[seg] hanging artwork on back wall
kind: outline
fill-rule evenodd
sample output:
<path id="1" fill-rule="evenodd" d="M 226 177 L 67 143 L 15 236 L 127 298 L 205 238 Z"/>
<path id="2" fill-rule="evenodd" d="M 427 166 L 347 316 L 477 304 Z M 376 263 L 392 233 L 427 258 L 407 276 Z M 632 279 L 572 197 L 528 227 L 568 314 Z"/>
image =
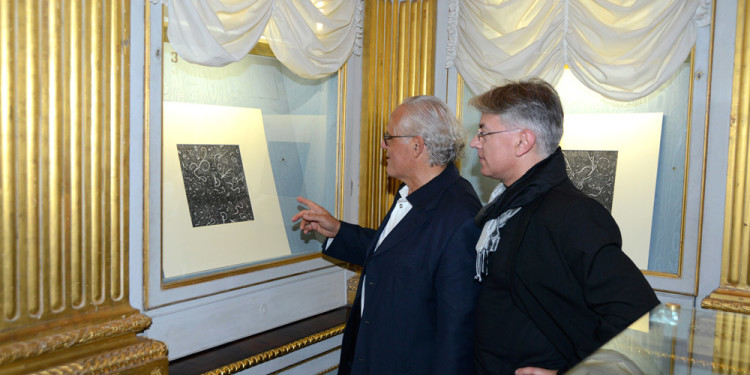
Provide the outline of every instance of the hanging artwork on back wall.
<path id="1" fill-rule="evenodd" d="M 641 270 L 648 270 L 648 263 L 653 215 L 663 113 L 618 113 L 616 114 L 565 114 L 563 135 L 561 146 L 567 160 L 569 176 L 577 187 L 599 201 L 609 210 L 620 228 L 623 241 L 623 250 Z"/>
<path id="2" fill-rule="evenodd" d="M 260 109 L 173 102 L 164 102 L 162 189 L 162 270 L 164 279 L 168 280 L 234 268 L 291 255 L 271 163 Z"/>
<path id="3" fill-rule="evenodd" d="M 254 219 L 246 182 L 239 145 L 178 144 L 177 149 L 192 223 L 193 227 L 215 225 L 252 220 Z"/>
<path id="4" fill-rule="evenodd" d="M 612 209 L 616 171 L 618 151 L 576 150 L 563 150 L 565 158 L 567 172 L 572 182 L 577 188 L 598 201 L 611 213 Z"/>

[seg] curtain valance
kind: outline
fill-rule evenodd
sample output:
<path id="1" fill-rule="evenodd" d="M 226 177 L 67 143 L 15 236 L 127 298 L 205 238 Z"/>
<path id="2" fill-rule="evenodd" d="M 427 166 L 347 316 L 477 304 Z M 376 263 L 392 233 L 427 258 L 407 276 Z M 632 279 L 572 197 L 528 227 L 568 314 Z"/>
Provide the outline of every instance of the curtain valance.
<path id="1" fill-rule="evenodd" d="M 472 91 L 479 94 L 506 80 L 515 80 L 531 77 L 541 77 L 554 85 L 559 80 L 566 64 L 580 81 L 593 90 L 607 97 L 618 100 L 633 100 L 651 93 L 671 77 L 688 56 L 696 41 L 697 28 L 710 24 L 711 0 L 457 0 L 451 0 L 449 7 L 447 66 L 456 68 Z"/>
<path id="2" fill-rule="evenodd" d="M 239 60 L 250 52 L 263 34 L 279 61 L 296 74 L 306 78 L 319 78 L 335 72 L 346 62 L 352 53 L 361 53 L 363 0 L 257 0 L 168 0 L 169 21 L 168 26 L 168 39 L 181 58 L 193 63 L 211 66 L 222 66 Z"/>

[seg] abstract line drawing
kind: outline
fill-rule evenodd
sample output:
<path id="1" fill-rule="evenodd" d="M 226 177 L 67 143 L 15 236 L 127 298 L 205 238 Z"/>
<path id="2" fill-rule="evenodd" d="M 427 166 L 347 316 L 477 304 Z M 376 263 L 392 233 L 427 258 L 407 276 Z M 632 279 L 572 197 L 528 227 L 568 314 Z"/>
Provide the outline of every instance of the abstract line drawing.
<path id="1" fill-rule="evenodd" d="M 196 227 L 215 225 L 254 220 L 253 212 L 246 182 L 239 145 L 181 144 L 177 144 L 177 148 L 192 225 Z"/>
<path id="2" fill-rule="evenodd" d="M 608 211 L 612 211 L 618 151 L 569 150 L 563 150 L 566 162 L 566 168 L 569 176 L 575 186 L 589 196 L 600 202 Z"/>

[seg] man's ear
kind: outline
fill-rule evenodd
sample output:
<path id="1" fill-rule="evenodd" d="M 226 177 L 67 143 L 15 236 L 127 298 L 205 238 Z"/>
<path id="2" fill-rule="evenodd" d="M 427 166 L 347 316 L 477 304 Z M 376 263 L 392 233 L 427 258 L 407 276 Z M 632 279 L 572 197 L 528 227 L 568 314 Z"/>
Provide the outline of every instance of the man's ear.
<path id="1" fill-rule="evenodd" d="M 410 151 L 414 158 L 418 158 L 425 150 L 425 146 L 423 138 L 420 136 L 415 136 L 410 139 L 412 140 L 410 143 L 411 150 Z"/>
<path id="2" fill-rule="evenodd" d="M 515 149 L 515 153 L 517 157 L 523 156 L 524 155 L 533 149 L 536 142 L 536 136 L 530 129 L 525 129 L 520 132 L 520 136 L 516 140 L 517 143 Z"/>

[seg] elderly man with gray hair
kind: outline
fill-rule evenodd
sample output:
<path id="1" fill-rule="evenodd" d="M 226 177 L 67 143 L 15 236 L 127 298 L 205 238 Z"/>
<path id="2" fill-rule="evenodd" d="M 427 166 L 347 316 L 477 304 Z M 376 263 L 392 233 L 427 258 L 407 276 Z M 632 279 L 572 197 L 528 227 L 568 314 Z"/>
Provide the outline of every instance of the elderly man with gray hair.
<path id="1" fill-rule="evenodd" d="M 473 278 L 475 255 L 473 248 L 479 234 L 479 227 L 472 221 L 482 204 L 468 181 L 461 177 L 454 163 L 465 147 L 464 135 L 461 125 L 443 102 L 432 96 L 409 97 L 393 111 L 380 145 L 386 152 L 388 175 L 401 181 L 398 195 L 378 230 L 338 221 L 327 211 L 313 202 L 301 197 L 297 200 L 308 207 L 294 216 L 293 221 L 301 220 L 302 232 L 316 231 L 328 237 L 324 249 L 325 254 L 363 267 L 357 292 L 343 337 L 339 374 L 473 374 L 473 314 L 479 285 Z"/>

